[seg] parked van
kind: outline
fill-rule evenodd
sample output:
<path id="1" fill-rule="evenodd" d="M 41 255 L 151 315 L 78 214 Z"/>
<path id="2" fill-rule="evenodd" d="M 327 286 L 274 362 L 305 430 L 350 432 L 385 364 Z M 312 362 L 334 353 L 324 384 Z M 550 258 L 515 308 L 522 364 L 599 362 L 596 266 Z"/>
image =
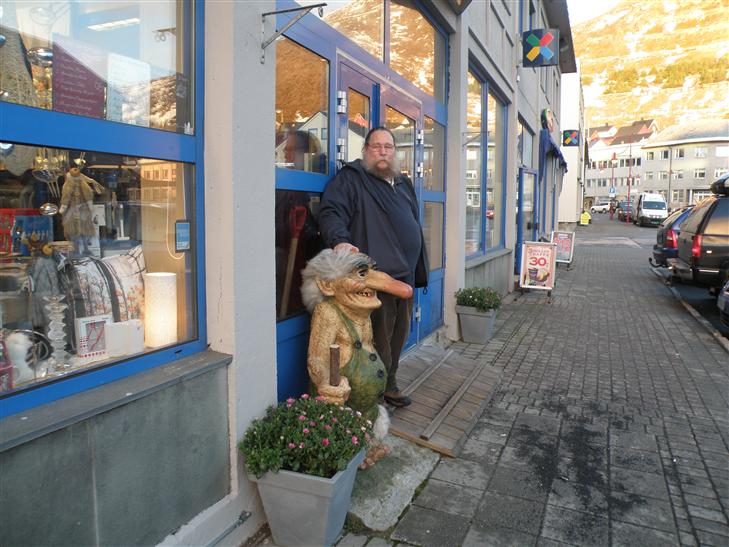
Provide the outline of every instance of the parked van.
<path id="1" fill-rule="evenodd" d="M 647 224 L 656 226 L 662 223 L 667 218 L 668 214 L 667 204 L 664 197 L 660 194 L 648 193 L 645 192 L 638 195 L 633 223 L 642 226 Z"/>

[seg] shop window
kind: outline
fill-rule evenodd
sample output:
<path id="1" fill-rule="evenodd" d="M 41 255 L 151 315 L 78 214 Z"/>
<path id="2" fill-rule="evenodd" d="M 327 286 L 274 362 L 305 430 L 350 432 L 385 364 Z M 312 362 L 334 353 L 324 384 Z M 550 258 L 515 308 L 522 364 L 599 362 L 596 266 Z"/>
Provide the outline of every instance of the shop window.
<path id="1" fill-rule="evenodd" d="M 432 191 L 443 192 L 444 188 L 445 140 L 445 127 L 426 116 L 424 118 L 424 170 L 423 181 L 424 189 Z"/>
<path id="2" fill-rule="evenodd" d="M 390 33 L 390 67 L 421 89 L 439 101 L 445 100 L 445 50 L 445 40 L 418 10 L 413 0 L 391 0 L 389 25 Z"/>
<path id="3" fill-rule="evenodd" d="M 276 286 L 276 303 L 277 319 L 282 320 L 304 312 L 300 289 L 302 283 L 301 272 L 307 261 L 316 255 L 323 247 L 318 231 L 318 225 L 315 220 L 318 214 L 321 194 L 317 192 L 308 192 L 289 190 L 276 190 L 275 217 Z"/>
<path id="4" fill-rule="evenodd" d="M 378 59 L 383 61 L 384 47 L 384 0 L 340 0 L 331 3 L 323 9 L 323 20 L 363 49 Z M 303 6 L 322 3 L 320 0 L 296 0 Z M 315 9 L 312 13 L 317 13 Z"/>
<path id="5" fill-rule="evenodd" d="M 482 235 L 480 197 L 483 166 L 482 133 L 482 85 L 470 71 L 467 77 L 468 81 L 467 102 L 467 171 L 472 174 L 466 178 L 466 196 L 467 200 L 466 217 L 465 251 L 467 256 L 475 253 L 482 248 Z"/>
<path id="6" fill-rule="evenodd" d="M 394 134 L 395 150 L 395 158 L 401 173 L 412 180 L 414 179 L 415 157 L 414 151 L 415 143 L 415 121 L 389 106 L 387 106 L 385 116 L 385 126 Z"/>
<path id="7" fill-rule="evenodd" d="M 444 204 L 437 202 L 424 202 L 423 231 L 430 264 L 429 265 L 429 270 L 435 270 L 443 267 L 443 232 Z"/>
<path id="8" fill-rule="evenodd" d="M 346 152 L 348 162 L 361 158 L 365 139 L 371 124 L 371 119 L 370 98 L 350 88 L 348 91 L 348 117 L 347 140 Z"/>
<path id="9" fill-rule="evenodd" d="M 320 173 L 326 173 L 328 169 L 327 150 L 326 143 L 322 144 L 321 136 L 328 131 L 328 93 L 329 62 L 285 37 L 276 42 L 276 114 L 275 127 L 276 131 L 275 162 L 276 167 Z"/>
<path id="10" fill-rule="evenodd" d="M 503 191 L 504 186 L 503 182 L 504 130 L 504 107 L 493 94 L 489 93 L 487 99 L 487 133 L 488 137 L 487 160 L 487 204 L 485 216 L 487 220 L 486 233 L 486 245 L 488 249 L 500 246 L 502 241 Z"/>
<path id="11" fill-rule="evenodd" d="M 162 348 L 197 338 L 195 234 L 194 220 L 195 170 L 192 164 L 77 150 L 6 145 L 0 179 L 0 240 L 2 299 L 0 306 L 6 359 L 16 368 L 11 375 L 8 368 L 0 369 L 0 391 L 14 391 Z"/>
<path id="12" fill-rule="evenodd" d="M 178 1 L 54 2 L 45 3 L 18 1 L 3 3 L 2 23 L 4 44 L 0 50 L 0 100 L 61 112 L 187 134 L 194 133 L 192 34 L 192 4 Z"/>

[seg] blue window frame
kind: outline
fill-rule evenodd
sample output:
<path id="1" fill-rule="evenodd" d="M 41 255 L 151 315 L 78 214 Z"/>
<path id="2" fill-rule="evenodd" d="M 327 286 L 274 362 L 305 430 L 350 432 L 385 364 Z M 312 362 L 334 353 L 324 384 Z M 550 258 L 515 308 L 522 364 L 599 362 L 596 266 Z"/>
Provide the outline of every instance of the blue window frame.
<path id="1" fill-rule="evenodd" d="M 124 359 L 99 368 L 91 368 L 30 386 L 26 389 L 0 396 L 0 418 L 10 415 L 120 379 L 205 350 L 207 345 L 205 310 L 204 187 L 204 143 L 203 139 L 204 109 L 204 0 L 184 3 L 184 9 L 192 10 L 195 31 L 191 35 L 194 40 L 194 118 L 196 131 L 194 135 L 164 131 L 60 112 L 47 110 L 0 101 L 0 134 L 4 142 L 114 154 L 186 163 L 194 168 L 194 199 L 195 277 L 192 285 L 194 304 L 197 310 L 196 337 L 186 342 L 131 358 Z"/>
<path id="2" fill-rule="evenodd" d="M 507 132 L 507 117 L 508 107 L 498 92 L 482 74 L 479 68 L 472 65 L 469 69 L 469 84 L 467 114 L 468 135 L 466 186 L 467 213 L 466 242 L 466 258 L 473 258 L 504 247 L 505 219 L 505 197 L 506 193 L 505 172 Z"/>
<path id="3" fill-rule="evenodd" d="M 404 90 L 420 104 L 420 118 L 425 116 L 445 127 L 447 116 L 446 103 L 425 92 L 388 66 L 390 37 L 388 24 L 390 9 L 390 0 L 383 0 L 384 8 L 383 40 L 384 52 L 382 60 L 373 56 L 313 14 L 309 14 L 284 33 L 285 38 L 291 40 L 315 54 L 328 63 L 329 71 L 328 87 L 329 93 L 329 108 L 328 139 L 321 138 L 322 145 L 327 147 L 327 174 L 276 168 L 275 185 L 277 192 L 297 191 L 313 195 L 320 194 L 337 171 L 337 138 L 339 126 L 336 119 L 338 86 L 342 77 L 342 67 L 347 63 L 357 66 L 366 67 L 368 73 L 376 74 L 393 89 Z M 277 322 L 277 367 L 279 400 L 302 393 L 308 384 L 305 368 L 300 366 L 305 360 L 310 322 L 308 312 L 291 316 Z M 379 88 L 370 101 L 372 121 L 382 126 L 384 105 Z M 447 43 L 447 34 L 429 15 L 418 0 L 412 3 L 434 28 L 440 39 Z M 421 191 L 421 214 L 424 201 L 445 202 L 445 188 L 439 191 Z M 429 294 L 436 295 L 438 283 L 442 285 L 443 269 L 432 271 Z M 442 302 L 436 309 L 434 305 L 424 311 L 439 317 L 430 321 L 430 327 L 434 328 L 442 322 Z M 292 8 L 299 5 L 289 0 L 277 0 L 276 9 Z M 278 27 L 283 26 L 290 16 L 280 15 L 277 22 Z M 447 48 L 444 66 L 448 67 Z M 447 80 L 442 85 L 447 90 Z"/>

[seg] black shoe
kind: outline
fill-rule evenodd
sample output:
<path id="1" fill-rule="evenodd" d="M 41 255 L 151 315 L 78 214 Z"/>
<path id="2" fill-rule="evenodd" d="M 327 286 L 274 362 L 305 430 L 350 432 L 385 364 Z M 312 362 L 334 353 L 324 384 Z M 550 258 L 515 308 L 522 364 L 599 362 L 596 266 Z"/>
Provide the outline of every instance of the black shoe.
<path id="1" fill-rule="evenodd" d="M 397 407 L 404 407 L 408 406 L 413 402 L 409 396 L 402 394 L 399 390 L 395 390 L 390 392 L 385 392 L 384 397 L 385 401 L 390 404 Z"/>

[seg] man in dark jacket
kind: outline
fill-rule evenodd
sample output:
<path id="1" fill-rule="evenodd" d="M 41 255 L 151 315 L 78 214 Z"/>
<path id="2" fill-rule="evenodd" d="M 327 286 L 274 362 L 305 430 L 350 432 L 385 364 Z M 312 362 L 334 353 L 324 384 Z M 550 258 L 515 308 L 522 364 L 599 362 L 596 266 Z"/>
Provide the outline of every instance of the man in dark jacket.
<path id="1" fill-rule="evenodd" d="M 325 245 L 341 252 L 364 252 L 375 260 L 378 268 L 395 278 L 416 287 L 427 286 L 427 256 L 419 216 L 417 198 L 411 181 L 399 172 L 395 155 L 394 136 L 388 128 L 378 127 L 371 130 L 365 138 L 362 159 L 346 164 L 328 185 L 323 195 L 319 218 L 319 226 Z M 396 406 L 408 406 L 411 402 L 409 397 L 401 393 L 397 385 L 396 376 L 400 355 L 409 334 L 413 302 L 412 298 L 405 300 L 382 292 L 378 296 L 383 305 L 371 315 L 375 347 L 386 367 L 388 376 L 384 397 L 385 401 Z"/>

